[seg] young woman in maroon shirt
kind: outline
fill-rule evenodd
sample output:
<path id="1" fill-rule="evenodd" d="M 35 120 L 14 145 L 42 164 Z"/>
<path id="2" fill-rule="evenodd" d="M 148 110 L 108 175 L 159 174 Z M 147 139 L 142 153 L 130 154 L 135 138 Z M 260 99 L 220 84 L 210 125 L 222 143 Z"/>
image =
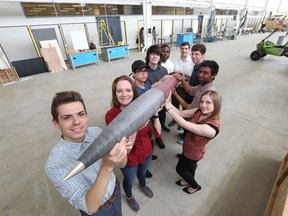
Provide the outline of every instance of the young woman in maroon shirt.
<path id="1" fill-rule="evenodd" d="M 151 163 L 152 153 L 151 133 L 154 131 L 147 121 L 145 125 L 129 138 L 134 144 L 131 150 L 127 156 L 127 163 L 125 167 L 121 169 L 124 177 L 123 184 L 123 188 L 125 192 L 129 206 L 135 211 L 139 211 L 140 207 L 132 194 L 132 190 L 133 182 L 136 176 L 137 176 L 139 183 L 139 187 L 147 197 L 151 198 L 154 196 L 151 190 L 146 184 L 146 171 Z M 123 75 L 115 79 L 112 85 L 112 108 L 108 110 L 105 116 L 106 123 L 107 125 L 126 107 L 134 100 L 138 97 L 136 87 L 133 81 L 129 76 Z M 158 115 L 154 115 L 154 126 L 159 133 L 161 130 L 161 125 L 158 118 Z"/>
<path id="2" fill-rule="evenodd" d="M 194 177 L 197 166 L 197 162 L 203 158 L 205 153 L 205 147 L 207 143 L 219 133 L 220 125 L 219 117 L 221 108 L 221 97 L 216 91 L 212 90 L 208 90 L 201 95 L 199 109 L 197 108 L 186 110 L 181 111 L 176 108 L 168 101 L 165 106 L 168 112 L 171 116 L 180 126 L 184 128 L 188 131 L 185 136 L 184 140 L 182 156 L 180 158 L 176 168 L 177 173 L 183 178 L 179 180 L 175 183 L 180 186 L 188 186 L 184 188 L 183 187 L 183 191 L 189 194 L 192 194 L 200 190 L 201 190 L 201 186 L 197 183 Z"/>

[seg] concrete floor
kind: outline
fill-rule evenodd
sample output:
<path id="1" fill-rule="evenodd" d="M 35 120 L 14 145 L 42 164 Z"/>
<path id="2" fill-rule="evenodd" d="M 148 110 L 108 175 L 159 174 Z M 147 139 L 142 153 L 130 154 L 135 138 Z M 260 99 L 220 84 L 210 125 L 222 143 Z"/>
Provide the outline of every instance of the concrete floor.
<path id="1" fill-rule="evenodd" d="M 217 138 L 209 143 L 205 157 L 199 164 L 196 173 L 196 178 L 202 186 L 202 190 L 193 195 L 184 194 L 180 187 L 173 183 L 180 178 L 175 171 L 177 160 L 175 155 L 181 151 L 181 146 L 176 143 L 178 131 L 174 125 L 170 134 L 163 134 L 167 148 L 161 150 L 156 145 L 154 154 L 158 155 L 158 160 L 152 162 L 150 169 L 154 176 L 146 181 L 156 196 L 152 199 L 147 199 L 139 190 L 135 181 L 134 194 L 141 208 L 137 215 L 198 216 L 258 216 L 263 215 L 281 161 L 288 150 L 287 140 L 288 136 L 288 95 L 288 58 L 268 56 L 258 62 L 254 62 L 249 59 L 249 55 L 259 41 L 264 38 L 264 34 L 254 34 L 249 36 L 244 35 L 235 40 L 212 43 L 207 43 L 207 52 L 206 59 L 216 60 L 220 66 L 220 71 L 215 81 L 216 87 L 223 97 L 223 107 L 221 115 L 221 131 Z M 66 200 L 59 195 L 47 178 L 44 172 L 44 164 L 50 151 L 60 137 L 60 132 L 51 125 L 50 104 L 54 93 L 63 90 L 76 90 L 82 94 L 86 102 L 90 119 L 89 125 L 104 127 L 104 114 L 108 110 L 111 99 L 111 83 L 116 76 L 130 73 L 130 64 L 137 59 L 144 59 L 144 54 L 131 51 L 129 59 L 114 60 L 109 63 L 103 62 L 99 65 L 91 65 L 59 73 L 47 73 L 24 78 L 20 82 L 0 87 L 1 127 L 0 137 L 1 141 L 0 152 L 1 163 L 0 172 L 0 209 L 1 215 L 14 216 L 27 215 L 32 216 L 46 215 L 44 216 L 60 215 L 79 216 L 79 212 L 71 207 Z M 136 215 L 126 204 L 123 193 L 123 215 L 128 216 Z M 179 56 L 179 49 L 173 47 L 171 57 L 172 61 Z M 122 179 L 121 173 L 117 170 L 118 177 Z M 168 116 L 167 123 L 171 120 Z"/>

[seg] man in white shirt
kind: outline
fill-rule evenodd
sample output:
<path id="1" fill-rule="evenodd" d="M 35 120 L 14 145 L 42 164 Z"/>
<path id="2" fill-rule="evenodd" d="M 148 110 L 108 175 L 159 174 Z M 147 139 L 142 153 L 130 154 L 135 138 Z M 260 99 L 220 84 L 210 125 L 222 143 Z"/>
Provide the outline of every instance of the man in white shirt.
<path id="1" fill-rule="evenodd" d="M 175 72 L 177 72 L 181 73 L 185 76 L 186 80 L 190 80 L 190 77 L 193 70 L 193 63 L 190 54 L 190 44 L 187 42 L 183 42 L 180 46 L 180 58 L 175 61 L 174 62 L 174 68 Z"/>
<path id="2" fill-rule="evenodd" d="M 170 55 L 170 48 L 167 44 L 163 44 L 162 46 L 161 44 L 162 54 L 162 60 L 161 65 L 165 67 L 168 71 L 168 74 L 172 73 L 173 71 L 174 73 L 174 63 L 169 59 Z"/>
<path id="3" fill-rule="evenodd" d="M 192 59 L 190 53 L 190 44 L 187 42 L 182 42 L 182 44 L 180 46 L 180 58 L 175 61 L 174 62 L 174 71 L 183 74 L 186 80 L 190 80 L 191 75 L 193 70 L 193 64 Z M 185 98 L 186 97 L 186 93 L 182 86 L 181 86 L 177 88 L 176 89 L 176 90 L 178 94 L 181 98 Z M 175 107 L 179 109 L 180 108 L 180 104 L 178 100 L 176 99 L 174 95 L 172 95 L 172 103 Z M 175 124 L 175 121 L 173 120 L 167 125 L 171 127 L 172 126 Z M 183 128 L 179 127 L 177 128 L 180 130 Z"/>

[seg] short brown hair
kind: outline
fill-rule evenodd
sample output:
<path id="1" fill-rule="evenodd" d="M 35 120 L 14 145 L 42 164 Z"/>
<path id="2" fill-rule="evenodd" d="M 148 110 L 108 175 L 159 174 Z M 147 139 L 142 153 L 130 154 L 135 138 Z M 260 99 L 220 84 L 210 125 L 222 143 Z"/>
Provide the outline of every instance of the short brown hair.
<path id="1" fill-rule="evenodd" d="M 118 100 L 117 101 L 116 92 L 116 87 L 119 81 L 125 80 L 129 82 L 131 84 L 133 92 L 133 97 L 132 101 L 134 101 L 138 96 L 138 95 L 135 84 L 132 79 L 128 76 L 127 75 L 124 75 L 120 76 L 114 79 L 113 83 L 112 84 L 112 97 L 111 106 L 118 106 L 119 108 L 120 104 Z"/>
<path id="2" fill-rule="evenodd" d="M 203 56 L 206 52 L 206 46 L 203 44 L 197 43 L 199 44 L 194 44 L 191 49 L 191 51 L 199 51 Z"/>
<path id="3" fill-rule="evenodd" d="M 51 112 L 53 119 L 54 120 L 58 122 L 58 114 L 59 114 L 57 109 L 60 105 L 75 102 L 80 102 L 84 105 L 83 106 L 86 113 L 86 107 L 83 99 L 79 92 L 71 91 L 63 91 L 55 94 L 55 95 L 53 98 L 51 106 Z"/>

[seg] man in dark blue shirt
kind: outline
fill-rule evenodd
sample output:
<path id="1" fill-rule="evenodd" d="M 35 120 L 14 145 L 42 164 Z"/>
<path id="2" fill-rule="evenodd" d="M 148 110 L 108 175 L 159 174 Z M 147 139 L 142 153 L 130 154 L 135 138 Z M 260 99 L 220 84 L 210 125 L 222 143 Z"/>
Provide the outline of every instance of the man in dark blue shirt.
<path id="1" fill-rule="evenodd" d="M 148 77 L 146 82 L 152 85 L 157 82 L 163 77 L 166 75 L 168 75 L 168 72 L 166 68 L 162 66 L 161 65 L 161 60 L 162 52 L 161 48 L 157 45 L 153 45 L 149 47 L 147 51 L 145 60 L 147 65 L 149 65 L 150 68 L 148 70 Z M 169 133 L 170 131 L 170 129 L 165 126 L 166 114 L 166 110 L 164 107 L 159 113 L 159 118 L 162 128 L 163 131 Z"/>

